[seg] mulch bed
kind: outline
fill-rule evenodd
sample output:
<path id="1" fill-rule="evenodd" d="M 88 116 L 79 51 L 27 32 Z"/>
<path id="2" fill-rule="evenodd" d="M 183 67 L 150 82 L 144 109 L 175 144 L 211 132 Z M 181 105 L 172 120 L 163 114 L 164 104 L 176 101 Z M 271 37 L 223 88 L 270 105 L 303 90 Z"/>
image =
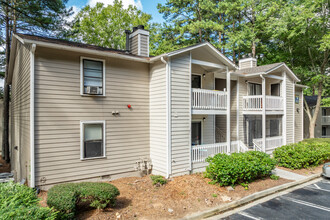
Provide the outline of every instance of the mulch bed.
<path id="1" fill-rule="evenodd" d="M 276 186 L 287 183 L 292 181 L 286 179 L 272 180 L 269 178 L 263 180 L 259 180 L 249 184 L 249 189 L 245 190 L 243 186 L 236 186 L 234 190 L 229 190 L 225 187 L 219 187 L 219 185 L 212 185 L 207 182 L 211 181 L 200 174 L 192 174 L 173 178 L 166 184 L 159 187 L 153 186 L 149 176 L 141 177 L 131 177 L 118 179 L 110 182 L 118 188 L 121 194 L 117 199 L 116 207 L 108 208 L 101 210 L 86 209 L 86 207 L 78 207 L 77 215 L 77 219 L 167 219 L 174 219 L 179 218 L 191 213 L 206 209 L 233 201 L 254 193 Z M 41 204 L 46 207 L 46 201 L 47 193 L 43 192 L 39 195 L 42 199 Z"/>
<path id="2" fill-rule="evenodd" d="M 277 167 L 280 169 L 295 173 L 300 175 L 309 176 L 315 174 L 321 174 L 322 172 L 322 170 L 323 164 L 320 165 L 315 167 L 300 169 L 294 170 L 289 168 L 281 167 Z"/>

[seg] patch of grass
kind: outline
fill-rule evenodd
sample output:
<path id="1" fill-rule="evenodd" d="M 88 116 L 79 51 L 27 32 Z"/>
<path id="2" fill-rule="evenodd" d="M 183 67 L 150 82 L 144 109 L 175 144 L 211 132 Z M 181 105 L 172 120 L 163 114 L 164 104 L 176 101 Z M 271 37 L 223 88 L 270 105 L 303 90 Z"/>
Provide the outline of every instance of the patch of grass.
<path id="1" fill-rule="evenodd" d="M 157 185 L 158 186 L 163 185 L 167 183 L 167 178 L 166 180 L 163 176 L 157 175 L 150 175 L 150 177 L 152 181 L 153 185 Z"/>
<path id="2" fill-rule="evenodd" d="M 216 198 L 218 195 L 214 193 L 213 192 L 212 197 Z"/>
<path id="3" fill-rule="evenodd" d="M 271 174 L 270 179 L 274 180 L 278 180 L 280 177 L 276 175 L 272 175 Z"/>

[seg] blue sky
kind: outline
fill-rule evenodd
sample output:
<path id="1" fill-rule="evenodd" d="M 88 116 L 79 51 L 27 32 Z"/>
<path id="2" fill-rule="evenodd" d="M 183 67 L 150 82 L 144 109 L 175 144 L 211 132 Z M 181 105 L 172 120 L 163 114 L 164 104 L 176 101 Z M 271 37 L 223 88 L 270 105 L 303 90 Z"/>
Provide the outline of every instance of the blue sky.
<path id="1" fill-rule="evenodd" d="M 152 15 L 152 21 L 155 22 L 161 23 L 164 21 L 161 14 L 158 13 L 157 6 L 158 3 L 164 4 L 167 0 L 122 0 L 124 5 L 124 7 L 130 4 L 132 4 L 136 6 L 144 12 L 145 12 Z M 113 0 L 69 0 L 67 4 L 68 8 L 72 6 L 75 12 L 76 12 L 80 9 L 88 4 L 93 5 L 97 2 L 101 2 L 105 4 L 112 4 Z"/>

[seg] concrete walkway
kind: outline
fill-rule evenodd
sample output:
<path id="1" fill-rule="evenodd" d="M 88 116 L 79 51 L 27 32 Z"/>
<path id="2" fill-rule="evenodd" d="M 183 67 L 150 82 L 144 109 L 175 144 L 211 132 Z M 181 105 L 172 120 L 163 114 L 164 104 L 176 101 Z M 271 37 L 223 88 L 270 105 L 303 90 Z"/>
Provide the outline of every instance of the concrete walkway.
<path id="1" fill-rule="evenodd" d="M 276 168 L 274 169 L 276 170 L 272 171 L 272 174 L 276 175 L 282 178 L 296 181 L 301 180 L 306 178 L 306 176 L 301 175 L 288 171 Z"/>

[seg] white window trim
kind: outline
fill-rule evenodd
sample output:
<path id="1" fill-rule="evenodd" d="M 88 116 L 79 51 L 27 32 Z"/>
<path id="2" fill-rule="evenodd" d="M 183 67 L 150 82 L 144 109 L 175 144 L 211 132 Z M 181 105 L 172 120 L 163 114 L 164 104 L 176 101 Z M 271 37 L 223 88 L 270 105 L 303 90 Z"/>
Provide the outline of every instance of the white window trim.
<path id="1" fill-rule="evenodd" d="M 83 96 L 103 97 L 104 97 L 106 93 L 105 80 L 105 59 L 101 59 L 86 57 L 81 56 L 80 59 L 80 95 Z M 84 94 L 84 79 L 83 66 L 83 62 L 84 58 L 86 60 L 101 61 L 103 64 L 103 78 L 102 87 L 103 85 L 102 91 L 102 95 L 98 95 Z"/>
<path id="2" fill-rule="evenodd" d="M 86 160 L 102 158 L 106 158 L 106 124 L 105 120 L 101 120 L 99 121 L 80 121 L 80 159 L 82 160 Z M 103 156 L 90 158 L 84 158 L 84 124 L 103 124 Z"/>
<path id="3" fill-rule="evenodd" d="M 201 122 L 201 144 L 199 145 L 203 145 L 204 141 L 203 140 L 203 134 L 204 120 L 202 119 L 192 119 L 191 122 L 191 126 L 192 124 L 192 123 L 197 122 Z M 192 132 L 191 130 L 190 133 Z"/>

